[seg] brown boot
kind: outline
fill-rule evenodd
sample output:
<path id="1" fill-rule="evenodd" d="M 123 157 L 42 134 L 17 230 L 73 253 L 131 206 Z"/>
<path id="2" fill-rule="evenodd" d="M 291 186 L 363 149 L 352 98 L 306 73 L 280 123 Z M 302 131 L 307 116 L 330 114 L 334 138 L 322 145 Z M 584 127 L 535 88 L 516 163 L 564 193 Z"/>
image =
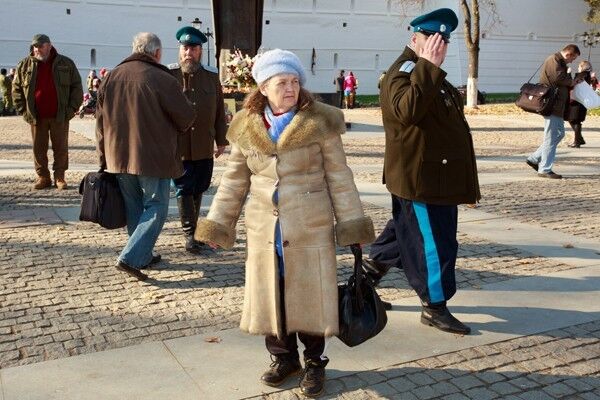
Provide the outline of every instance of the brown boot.
<path id="1" fill-rule="evenodd" d="M 311 360 L 305 360 L 305 366 L 304 373 L 299 386 L 303 395 L 310 398 L 318 397 L 323 392 L 325 381 L 325 368 L 323 362 L 315 362 Z"/>
<path id="2" fill-rule="evenodd" d="M 35 190 L 39 190 L 47 188 L 52 186 L 52 182 L 50 178 L 48 177 L 42 176 L 38 176 L 38 177 L 33 187 L 34 187 Z"/>
<path id="3" fill-rule="evenodd" d="M 301 365 L 298 359 L 287 357 L 283 357 L 274 357 L 274 360 L 267 371 L 262 375 L 260 379 L 263 384 L 274 387 L 278 387 L 286 381 L 290 377 L 298 374 L 302 369 Z"/>
<path id="4" fill-rule="evenodd" d="M 68 186 L 64 178 L 56 178 L 55 181 L 55 185 L 58 190 L 64 190 L 68 188 Z"/>

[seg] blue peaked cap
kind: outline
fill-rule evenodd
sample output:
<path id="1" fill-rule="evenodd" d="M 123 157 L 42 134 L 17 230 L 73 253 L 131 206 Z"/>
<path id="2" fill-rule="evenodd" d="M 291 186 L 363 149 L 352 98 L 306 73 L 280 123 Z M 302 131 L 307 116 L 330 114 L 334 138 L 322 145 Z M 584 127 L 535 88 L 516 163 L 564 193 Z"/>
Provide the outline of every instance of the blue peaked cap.
<path id="1" fill-rule="evenodd" d="M 448 8 L 441 8 L 420 16 L 414 19 L 410 22 L 410 26 L 412 26 L 414 32 L 424 32 L 422 31 L 438 33 L 443 37 L 448 40 L 450 39 L 450 33 L 454 31 L 458 24 L 458 18 L 454 11 Z"/>
<path id="2" fill-rule="evenodd" d="M 190 26 L 187 26 L 182 28 L 177 31 L 176 35 L 175 35 L 180 44 L 187 45 L 201 45 L 207 42 L 207 38 L 202 32 L 195 28 Z"/>

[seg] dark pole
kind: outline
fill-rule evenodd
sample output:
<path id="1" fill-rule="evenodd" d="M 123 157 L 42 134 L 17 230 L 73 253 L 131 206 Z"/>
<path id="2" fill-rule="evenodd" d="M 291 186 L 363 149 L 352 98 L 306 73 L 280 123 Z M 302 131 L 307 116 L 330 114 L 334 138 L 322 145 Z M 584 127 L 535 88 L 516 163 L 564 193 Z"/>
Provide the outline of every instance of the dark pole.
<path id="1" fill-rule="evenodd" d="M 207 65 L 210 66 L 210 42 L 209 38 L 212 38 L 213 36 L 213 32 L 211 32 L 209 27 L 207 27 L 205 34 L 205 35 L 207 38 Z"/>

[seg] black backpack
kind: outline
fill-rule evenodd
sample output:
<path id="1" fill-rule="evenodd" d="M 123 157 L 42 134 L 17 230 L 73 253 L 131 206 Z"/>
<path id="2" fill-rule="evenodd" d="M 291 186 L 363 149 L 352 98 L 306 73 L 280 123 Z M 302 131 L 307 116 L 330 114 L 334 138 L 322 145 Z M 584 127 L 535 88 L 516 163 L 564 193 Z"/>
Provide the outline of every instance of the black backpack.
<path id="1" fill-rule="evenodd" d="M 79 192 L 82 196 L 81 209 L 79 220 L 97 223 L 104 228 L 111 229 L 121 228 L 126 226 L 126 218 L 124 201 L 115 175 L 103 171 L 98 172 L 91 172 L 87 174 L 80 183 Z"/>

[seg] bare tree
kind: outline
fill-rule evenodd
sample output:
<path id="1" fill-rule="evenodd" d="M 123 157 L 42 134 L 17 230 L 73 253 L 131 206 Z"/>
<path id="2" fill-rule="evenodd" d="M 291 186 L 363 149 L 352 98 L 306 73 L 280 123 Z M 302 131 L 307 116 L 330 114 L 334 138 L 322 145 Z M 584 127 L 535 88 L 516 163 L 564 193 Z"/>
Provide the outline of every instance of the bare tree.
<path id="1" fill-rule="evenodd" d="M 600 23 L 600 0 L 583 0 L 588 4 L 589 8 L 588 14 L 587 16 L 586 21 L 592 23 Z"/>

